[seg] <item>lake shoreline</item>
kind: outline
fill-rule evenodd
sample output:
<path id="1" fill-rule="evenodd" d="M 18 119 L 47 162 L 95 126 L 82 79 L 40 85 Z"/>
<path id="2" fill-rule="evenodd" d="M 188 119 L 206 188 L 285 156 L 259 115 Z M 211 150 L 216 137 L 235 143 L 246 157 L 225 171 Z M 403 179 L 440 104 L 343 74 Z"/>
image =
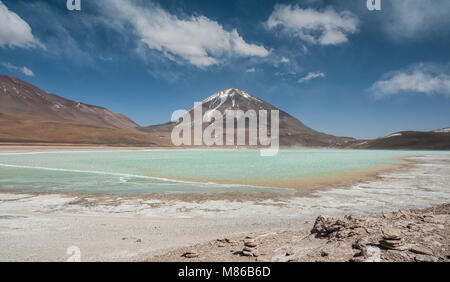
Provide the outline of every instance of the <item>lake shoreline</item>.
<path id="1" fill-rule="evenodd" d="M 385 158 L 385 164 L 372 164 L 359 168 L 347 168 L 341 171 L 325 172 L 321 174 L 292 177 L 285 177 L 273 179 L 268 178 L 260 179 L 241 178 L 227 179 L 180 177 L 160 174 L 156 171 L 149 171 L 148 174 L 137 175 L 125 172 L 111 172 L 111 176 L 138 177 L 147 177 L 171 182 L 186 183 L 194 185 L 201 185 L 216 184 L 220 186 L 233 186 L 238 188 L 227 191 L 223 189 L 213 193 L 205 191 L 189 192 L 170 192 L 166 193 L 162 191 L 154 192 L 148 191 L 119 193 L 109 192 L 65 191 L 60 193 L 77 196 L 109 196 L 119 195 L 123 197 L 133 197 L 137 195 L 145 195 L 145 197 L 154 197 L 160 194 L 167 194 L 168 198 L 178 197 L 182 199 L 195 199 L 197 194 L 199 199 L 212 199 L 253 198 L 281 198 L 295 196 L 303 196 L 313 191 L 333 187 L 346 186 L 360 182 L 377 179 L 379 174 L 397 170 L 409 169 L 415 163 L 411 159 L 412 155 Z M 224 150 L 234 152 L 236 149 L 204 149 L 200 148 L 194 149 L 121 148 L 99 147 L 71 147 L 67 150 L 61 147 L 50 147 L 45 150 L 41 147 L 17 147 L 6 149 L 0 145 L 0 156 L 6 156 L 60 153 L 87 153 L 91 152 L 98 153 L 128 152 L 126 153 L 143 152 L 175 152 L 179 153 L 200 151 L 206 152 L 210 150 L 215 152 Z M 59 193 L 51 191 L 35 191 L 24 189 L 17 190 L 15 188 L 0 190 L 9 193 L 34 193 L 38 194 Z M 45 165 L 45 167 L 35 166 L 38 170 L 50 171 L 50 170 L 70 172 L 70 169 L 62 169 Z M 72 172 L 108 174 L 108 171 L 85 171 L 76 169 Z M 11 167 L 33 169 L 34 166 L 23 166 L 5 163 L 4 167 Z M 246 152 L 254 151 L 254 149 L 241 149 Z M 422 152 L 416 152 L 419 156 L 425 154 Z M 349 152 L 352 150 L 336 150 L 340 151 Z M 312 153 L 318 149 L 310 149 Z M 251 190 L 241 189 L 238 187 L 247 188 Z M 354 150 L 360 152 L 366 150 Z M 305 152 L 310 151 L 305 148 Z M 290 151 L 286 149 L 285 153 Z"/>
<path id="2" fill-rule="evenodd" d="M 10 189 L 0 190 L 0 194 L 26 194 L 35 196 L 46 195 L 53 195 L 57 194 L 66 197 L 73 197 L 78 199 L 77 201 L 84 202 L 84 199 L 94 199 L 99 202 L 105 201 L 112 202 L 117 202 L 131 200 L 158 200 L 177 201 L 199 203 L 215 200 L 220 200 L 234 202 L 241 202 L 250 201 L 255 202 L 267 200 L 287 200 L 291 198 L 309 196 L 316 191 L 322 191 L 335 188 L 344 187 L 378 179 L 380 174 L 385 173 L 406 171 L 419 162 L 409 159 L 412 157 L 398 158 L 399 163 L 349 173 L 351 177 L 345 176 L 345 171 L 340 179 L 338 174 L 336 178 L 331 177 L 317 182 L 311 181 L 302 182 L 301 188 L 279 187 L 275 187 L 275 189 L 280 189 L 280 192 L 270 192 L 260 191 L 248 192 L 240 191 L 207 193 L 155 193 L 124 194 L 104 193 L 72 192 L 63 192 L 57 193 L 49 191 L 45 192 L 36 192 L 18 189 Z M 260 186 L 261 189 L 270 188 L 274 188 L 269 186 Z M 234 185 L 238 185 L 241 183 L 228 183 Z M 281 193 L 282 189 L 287 192 Z M 252 186 L 251 184 L 242 184 Z M 259 187 L 255 186 L 256 190 Z"/>
<path id="3" fill-rule="evenodd" d="M 252 233 L 263 233 L 280 232 L 288 230 L 303 230 L 312 224 L 316 217 L 323 214 L 339 217 L 348 214 L 361 215 L 392 211 L 408 208 L 425 208 L 445 203 L 450 197 L 448 186 L 450 179 L 450 155 L 430 155 L 410 158 L 415 162 L 409 169 L 386 172 L 380 175 L 375 179 L 341 187 L 332 187 L 316 190 L 301 197 L 249 199 L 234 200 L 230 199 L 204 199 L 200 201 L 184 201 L 174 198 L 107 197 L 103 198 L 85 196 L 81 198 L 71 195 L 52 194 L 0 193 L 0 261 L 63 261 L 67 260 L 66 249 L 72 245 L 80 248 L 83 261 L 142 261 L 177 249 L 226 237 L 234 237 Z"/>

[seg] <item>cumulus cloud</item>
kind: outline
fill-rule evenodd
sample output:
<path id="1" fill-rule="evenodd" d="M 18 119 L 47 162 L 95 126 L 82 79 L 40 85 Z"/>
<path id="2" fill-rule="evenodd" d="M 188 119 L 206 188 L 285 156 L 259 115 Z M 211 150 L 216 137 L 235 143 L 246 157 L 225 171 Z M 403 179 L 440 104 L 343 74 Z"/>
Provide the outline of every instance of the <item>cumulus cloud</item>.
<path id="1" fill-rule="evenodd" d="M 446 0 L 435 0 L 431 1 L 415 0 L 403 0 L 401 1 L 389 1 L 383 2 L 385 14 L 382 25 L 384 29 L 394 40 L 409 39 L 413 39 L 428 36 L 437 32 L 449 32 L 450 18 L 447 13 L 450 9 L 450 1 Z"/>
<path id="2" fill-rule="evenodd" d="M 288 58 L 284 57 L 282 57 L 280 61 L 282 63 L 289 63 L 290 61 Z"/>
<path id="3" fill-rule="evenodd" d="M 374 83 L 370 89 L 374 94 L 376 98 L 382 98 L 403 93 L 416 93 L 429 95 L 436 94 L 441 94 L 450 98 L 450 77 L 447 66 L 440 66 L 422 63 L 405 69 L 385 74 L 382 79 Z"/>
<path id="4" fill-rule="evenodd" d="M 245 71 L 248 73 L 252 73 L 256 72 L 256 69 L 254 68 L 250 68 Z"/>
<path id="5" fill-rule="evenodd" d="M 321 78 L 325 77 L 325 74 L 322 72 L 310 72 L 305 76 L 299 79 L 298 82 L 300 83 L 304 83 L 313 79 L 323 77 Z"/>
<path id="6" fill-rule="evenodd" d="M 18 15 L 12 11 L 10 11 L 6 5 L 5 6 L 1 0 L 0 2 L 0 47 L 6 46 L 10 47 L 14 47 L 29 48 L 38 46 L 43 47 L 43 45 L 33 36 L 31 26 Z"/>
<path id="7" fill-rule="evenodd" d="M 108 13 L 111 18 L 118 19 L 118 27 L 124 30 L 130 25 L 132 31 L 146 47 L 161 52 L 165 57 L 178 62 L 180 58 L 195 66 L 202 68 L 221 63 L 225 58 L 234 57 L 265 57 L 269 55 L 269 51 L 261 45 L 247 43 L 239 34 L 236 29 L 229 31 L 225 30 L 219 23 L 204 16 L 194 16 L 182 18 L 170 13 L 155 5 L 147 6 L 140 6 L 135 1 L 123 0 L 109 0 L 104 2 L 106 7 L 109 7 Z M 119 13 L 115 12 L 118 10 L 122 11 Z"/>
<path id="8" fill-rule="evenodd" d="M 332 7 L 330 7 L 322 11 L 311 9 L 303 9 L 298 6 L 288 5 L 276 5 L 274 10 L 266 22 L 267 28 L 272 29 L 279 28 L 289 34 L 300 38 L 303 40 L 313 44 L 326 45 L 337 45 L 348 41 L 348 35 L 358 32 L 359 22 L 359 18 L 349 11 L 336 12 Z"/>
<path id="9" fill-rule="evenodd" d="M 1 65 L 10 71 L 15 71 L 20 72 L 27 76 L 35 76 L 32 70 L 26 67 L 27 66 L 19 67 L 14 65 L 10 63 L 4 62 Z"/>

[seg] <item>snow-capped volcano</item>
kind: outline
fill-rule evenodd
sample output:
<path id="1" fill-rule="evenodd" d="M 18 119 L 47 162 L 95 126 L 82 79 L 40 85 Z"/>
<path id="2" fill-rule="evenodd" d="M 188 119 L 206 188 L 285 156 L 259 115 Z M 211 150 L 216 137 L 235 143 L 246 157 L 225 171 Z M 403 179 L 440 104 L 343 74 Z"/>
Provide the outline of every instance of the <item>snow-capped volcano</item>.
<path id="1" fill-rule="evenodd" d="M 226 110 L 244 110 L 250 106 L 250 108 L 254 108 L 254 104 L 259 105 L 260 109 L 264 109 L 264 102 L 256 97 L 246 92 L 236 88 L 232 88 L 222 91 L 218 92 L 214 94 L 202 101 L 202 104 L 209 109 L 220 109 L 223 105 L 227 106 Z"/>
<path id="2" fill-rule="evenodd" d="M 258 101 L 262 101 L 257 98 L 246 92 L 236 88 L 231 88 L 223 91 L 218 92 L 205 99 L 202 103 L 208 103 L 214 107 L 215 108 L 219 107 L 223 104 L 224 104 L 229 98 L 232 103 L 233 108 L 238 108 L 239 106 L 236 102 L 236 100 Z"/>
<path id="3" fill-rule="evenodd" d="M 227 116 L 227 110 L 239 110 L 246 112 L 253 109 L 257 114 L 261 110 L 268 110 L 268 119 L 267 123 L 271 125 L 271 118 L 270 111 L 275 110 L 279 110 L 279 114 L 280 144 L 286 146 L 325 146 L 327 147 L 342 146 L 355 139 L 344 137 L 338 137 L 318 132 L 308 127 L 295 118 L 283 111 L 247 92 L 236 88 L 231 88 L 217 92 L 202 101 L 201 104 L 203 114 L 208 115 L 208 111 L 215 110 L 220 112 L 224 118 Z M 162 131 L 169 132 L 177 123 L 168 123 L 163 125 L 152 126 L 142 129 L 148 132 L 158 132 Z M 191 109 L 189 113 L 193 119 L 195 109 Z M 204 122 L 204 128 L 210 123 Z M 248 123 L 245 128 L 248 130 Z"/>

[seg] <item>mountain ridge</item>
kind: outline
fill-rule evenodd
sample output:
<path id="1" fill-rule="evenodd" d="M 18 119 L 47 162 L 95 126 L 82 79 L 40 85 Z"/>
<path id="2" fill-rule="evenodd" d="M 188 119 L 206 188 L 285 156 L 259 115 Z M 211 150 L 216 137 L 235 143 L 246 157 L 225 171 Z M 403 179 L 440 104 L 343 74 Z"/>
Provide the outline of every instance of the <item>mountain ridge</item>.
<path id="1" fill-rule="evenodd" d="M 152 146 L 173 147 L 171 140 L 171 131 L 177 123 L 172 122 L 144 127 L 140 126 L 127 116 L 115 113 L 106 108 L 73 101 L 45 91 L 31 84 L 11 76 L 0 75 L 0 142 L 26 143 L 37 142 L 48 143 L 93 144 L 129 146 Z M 334 136 L 314 130 L 289 114 L 251 94 L 236 88 L 231 88 L 214 93 L 201 102 L 202 112 L 206 114 L 209 110 L 216 109 L 226 116 L 226 110 L 256 110 L 279 110 L 280 116 L 280 147 L 320 147 L 366 149 L 407 149 L 450 150 L 450 127 L 427 132 L 411 131 L 398 132 L 385 137 L 369 140 L 358 140 L 354 138 Z M 193 116 L 193 108 L 188 112 Z M 204 123 L 202 127 L 206 127 L 209 123 Z M 271 122 L 269 114 L 268 126 Z M 248 127 L 245 133 L 248 137 Z"/>
<path id="2" fill-rule="evenodd" d="M 139 126 L 123 114 L 117 114 L 112 112 L 104 107 L 91 105 L 80 102 L 76 102 L 48 92 L 40 89 L 33 85 L 11 76 L 0 76 L 0 112 L 15 116 L 18 113 L 30 115 L 36 115 L 48 118 L 55 118 L 79 122 L 106 128 L 117 129 L 132 129 Z"/>
<path id="3" fill-rule="evenodd" d="M 245 112 L 253 109 L 257 114 L 259 110 L 264 110 L 268 111 L 268 119 L 267 123 L 269 127 L 271 123 L 270 110 L 279 110 L 280 145 L 285 146 L 332 147 L 336 147 L 343 146 L 348 143 L 356 141 L 356 139 L 348 137 L 339 137 L 316 131 L 307 126 L 300 121 L 289 114 L 264 101 L 257 97 L 242 90 L 235 88 L 230 88 L 225 90 L 217 92 L 208 97 L 201 102 L 202 112 L 204 115 L 208 115 L 208 111 L 213 110 L 219 111 L 225 118 L 227 115 L 226 110 L 241 110 Z M 172 128 L 178 123 L 165 123 L 167 124 L 150 126 L 140 130 L 148 132 L 162 131 L 165 132 L 172 131 Z M 193 119 L 193 107 L 189 112 Z M 210 124 L 205 122 L 203 124 L 204 128 Z M 249 128 L 246 127 L 247 133 Z"/>

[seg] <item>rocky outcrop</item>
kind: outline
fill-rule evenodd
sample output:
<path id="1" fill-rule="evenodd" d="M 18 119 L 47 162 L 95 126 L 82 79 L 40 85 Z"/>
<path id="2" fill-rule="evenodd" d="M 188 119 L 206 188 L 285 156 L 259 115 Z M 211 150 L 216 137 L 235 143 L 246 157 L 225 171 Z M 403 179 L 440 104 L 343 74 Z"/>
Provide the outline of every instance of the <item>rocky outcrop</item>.
<path id="1" fill-rule="evenodd" d="M 331 257 L 327 254 L 328 260 L 353 261 L 447 261 L 450 254 L 448 249 L 449 235 L 450 205 L 448 204 L 436 208 L 419 211 L 403 210 L 387 214 L 361 217 L 347 216 L 342 219 L 335 219 L 325 216 L 318 217 L 311 232 L 316 238 L 326 238 L 326 249 L 334 249 L 339 247 L 341 249 L 340 256 Z M 346 250 L 342 252 L 343 245 Z M 318 249 L 318 253 L 324 251 Z M 314 254 L 308 255 L 313 258 Z"/>
<path id="2" fill-rule="evenodd" d="M 292 261 L 309 262 L 320 261 L 379 262 L 383 261 L 402 262 L 450 262 L 450 204 L 445 204 L 437 207 L 421 210 L 405 210 L 377 215 L 359 216 L 346 216 L 340 219 L 336 219 L 328 216 L 319 216 L 316 220 L 313 227 L 309 229 L 294 231 L 287 231 L 256 235 L 248 235 L 235 240 L 227 239 L 219 239 L 214 242 L 195 246 L 197 256 L 186 256 L 186 250 L 177 250 L 151 260 L 158 261 L 176 261 L 188 258 L 198 261 L 276 261 L 287 262 Z"/>

